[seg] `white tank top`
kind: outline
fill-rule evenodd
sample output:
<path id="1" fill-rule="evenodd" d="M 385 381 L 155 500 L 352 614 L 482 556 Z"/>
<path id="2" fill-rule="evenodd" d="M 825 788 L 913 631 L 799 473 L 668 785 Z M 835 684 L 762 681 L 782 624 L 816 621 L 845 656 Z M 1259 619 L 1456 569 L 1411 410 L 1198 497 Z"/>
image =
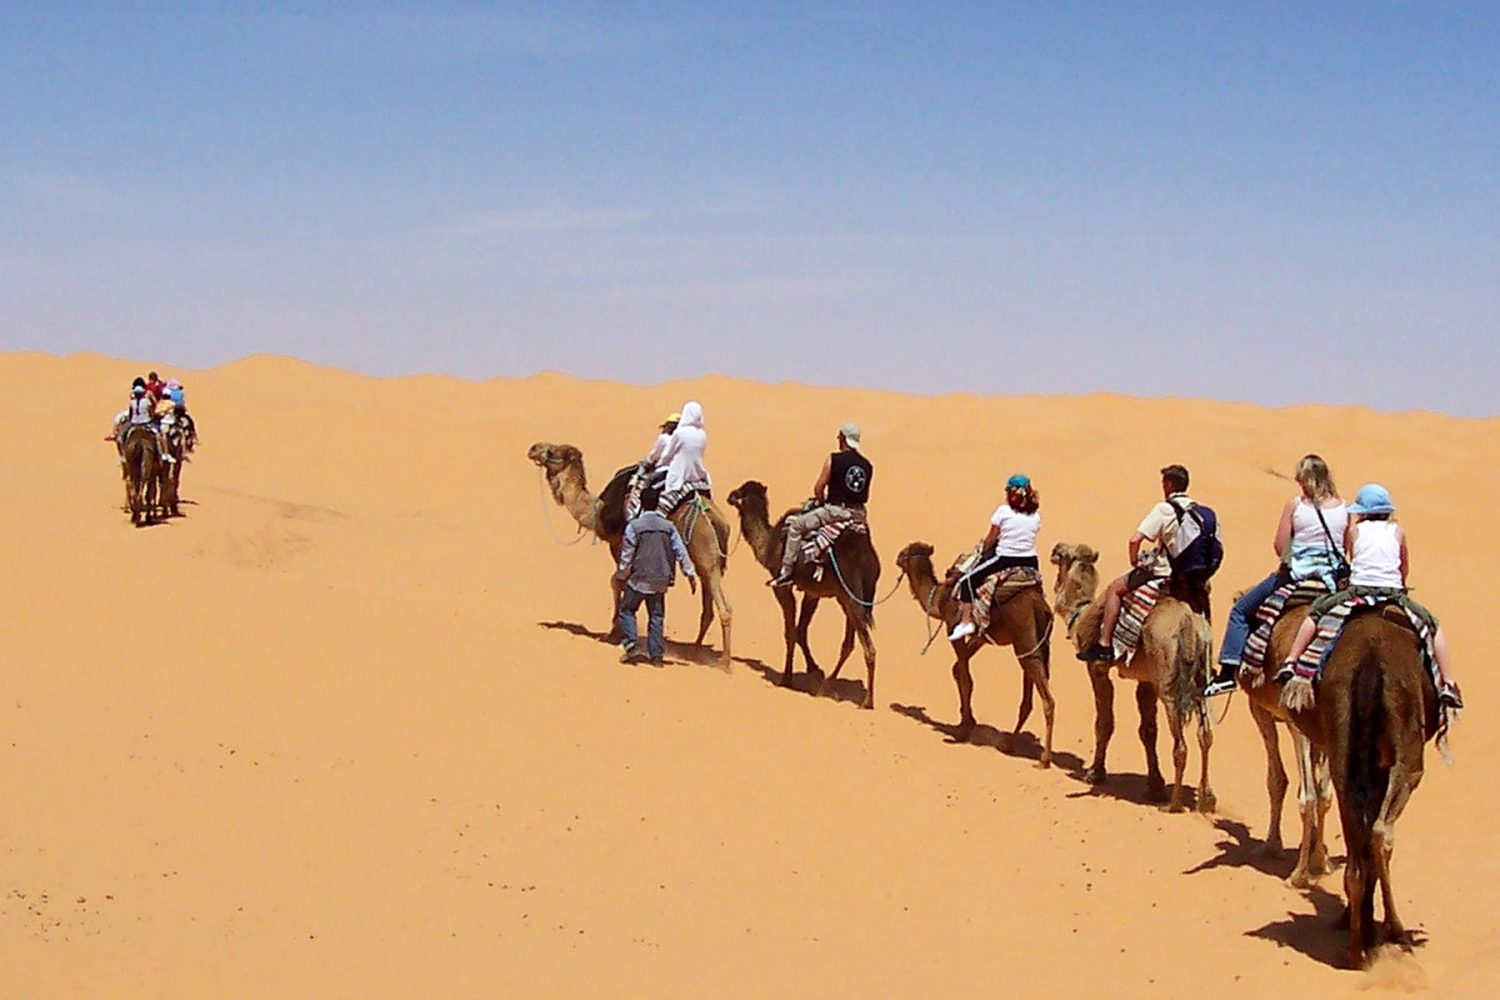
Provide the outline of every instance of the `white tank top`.
<path id="1" fill-rule="evenodd" d="M 993 514 L 991 523 L 999 528 L 995 551 L 997 556 L 1028 557 L 1037 555 L 1036 542 L 1041 522 L 1039 511 L 1028 514 L 1015 511 L 1007 504 L 1003 504 Z"/>
<path id="2" fill-rule="evenodd" d="M 146 396 L 132 398 L 129 408 L 129 415 L 131 424 L 143 424 L 150 423 L 152 419 L 152 404 Z"/>
<path id="3" fill-rule="evenodd" d="M 1330 533 L 1332 537 L 1332 547 L 1341 550 L 1349 516 L 1346 504 L 1340 502 L 1335 506 L 1322 508 L 1323 519 L 1327 524 L 1327 534 L 1318 516 L 1318 509 L 1304 497 L 1299 497 L 1292 513 L 1292 544 L 1315 547 L 1328 547 Z"/>
<path id="4" fill-rule="evenodd" d="M 1401 571 L 1401 528 L 1395 521 L 1363 521 L 1356 526 L 1351 564 L 1351 585 L 1369 587 L 1400 588 L 1404 586 Z"/>

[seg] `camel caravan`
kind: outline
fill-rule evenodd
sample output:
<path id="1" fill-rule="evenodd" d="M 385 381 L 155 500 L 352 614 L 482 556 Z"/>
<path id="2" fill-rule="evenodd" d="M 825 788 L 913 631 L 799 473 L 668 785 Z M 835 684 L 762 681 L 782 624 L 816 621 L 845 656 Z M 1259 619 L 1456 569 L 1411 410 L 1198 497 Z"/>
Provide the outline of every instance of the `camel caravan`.
<path id="1" fill-rule="evenodd" d="M 929 625 L 929 642 L 946 633 L 960 710 L 954 737 L 967 741 L 974 728 L 972 659 L 987 645 L 1010 648 L 1021 669 L 1021 697 L 1010 739 L 1019 737 L 1039 696 L 1045 725 L 1038 767 L 1053 761 L 1052 639 L 1059 627 L 1085 668 L 1094 693 L 1094 754 L 1081 779 L 1093 785 L 1107 781 L 1106 755 L 1114 729 L 1114 681 L 1134 681 L 1149 796 L 1174 813 L 1189 808 L 1187 730 L 1196 727 L 1200 761 L 1191 805 L 1204 814 L 1217 808 L 1208 773 L 1213 730 L 1209 699 L 1241 690 L 1266 748 L 1270 814 L 1262 854 L 1282 853 L 1281 812 L 1290 781 L 1280 758 L 1279 732 L 1288 730 L 1298 764 L 1301 837 L 1289 884 L 1304 889 L 1332 870 L 1323 825 L 1336 796 L 1348 855 L 1345 873 L 1350 965 L 1360 966 L 1379 941 L 1407 942 L 1390 887 L 1393 829 L 1422 776 L 1425 745 L 1434 739 L 1446 758 L 1448 731 L 1463 705 L 1438 619 L 1407 594 L 1407 544 L 1387 489 L 1367 484 L 1350 504 L 1340 498 L 1324 460 L 1308 454 L 1294 471 L 1300 492 L 1285 503 L 1273 538 L 1279 564 L 1265 579 L 1235 597 L 1214 668 L 1210 599 L 1213 578 L 1224 557 L 1213 510 L 1189 497 L 1189 471 L 1177 464 L 1161 469 L 1161 495 L 1127 543 L 1131 569 L 1101 588 L 1097 549 L 1061 542 L 1049 553 L 1056 577 L 1048 600 L 1036 546 L 1041 521 L 1039 495 L 1027 475 L 1013 475 L 982 539 L 938 574 L 932 544 L 912 541 L 896 555 L 897 588 L 879 597 L 881 566 L 866 513 L 874 471 L 856 424 L 845 423 L 805 502 L 774 515 L 766 484 L 748 480 L 725 497 L 739 515 L 739 533 L 764 573 L 784 622 L 783 685 L 793 684 L 796 650 L 801 649 L 810 693 L 825 694 L 858 643 L 866 662 L 863 709 L 875 707 L 874 610 L 905 583 Z M 695 645 L 701 646 L 716 613 L 722 626 L 721 664 L 730 665 L 729 526 L 713 498 L 702 406 L 692 401 L 666 419 L 645 458 L 616 472 L 598 495 L 591 493 L 578 447 L 538 442 L 529 451 L 554 499 L 587 532 L 606 543 L 611 557 L 612 640 L 622 643 L 624 661 L 662 664 L 664 600 L 678 568 L 700 592 L 702 607 Z M 844 616 L 844 639 L 832 672 L 824 675 L 808 643 L 808 627 L 823 600 L 836 602 Z M 1172 736 L 1173 781 L 1169 787 L 1157 758 L 1158 708 Z M 643 602 L 650 612 L 650 636 L 642 651 L 634 615 Z M 1375 888 L 1379 887 L 1384 921 L 1374 921 Z"/>
<path id="2" fill-rule="evenodd" d="M 125 489 L 125 509 L 129 511 L 133 526 L 145 526 L 161 519 L 180 516 L 180 488 L 182 468 L 198 444 L 197 425 L 187 411 L 184 386 L 176 379 L 161 380 L 153 370 L 146 378 L 134 378 L 127 408 L 116 414 L 111 432 L 103 440 L 115 444 Z"/>

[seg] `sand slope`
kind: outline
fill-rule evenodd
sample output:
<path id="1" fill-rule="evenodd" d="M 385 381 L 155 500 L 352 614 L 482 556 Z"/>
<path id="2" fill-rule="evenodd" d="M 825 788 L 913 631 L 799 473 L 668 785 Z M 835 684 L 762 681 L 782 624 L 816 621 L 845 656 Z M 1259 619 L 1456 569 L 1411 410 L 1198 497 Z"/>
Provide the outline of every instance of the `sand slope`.
<path id="1" fill-rule="evenodd" d="M 1500 421 L 1118 398 L 934 399 L 711 379 L 644 389 L 551 376 L 480 384 L 445 378 L 371 379 L 269 357 L 183 374 L 206 444 L 185 475 L 188 517 L 151 530 L 130 530 L 105 426 L 139 365 L 95 357 L 0 356 L 8 383 L 47 389 L 48 420 L 0 436 L 12 486 L 0 500 L 10 551 L 4 588 L 8 658 L 0 707 L 0 971 L 6 997 L 70 996 L 935 995 L 1337 994 L 1425 987 L 1454 996 L 1495 992 L 1500 966 L 1489 927 L 1500 844 L 1493 828 L 1496 684 L 1479 657 L 1500 541 L 1486 525 L 1500 502 Z M 1008 756 L 987 728 L 968 746 L 944 740 L 957 708 L 943 646 L 922 657 L 923 616 L 905 593 L 878 610 L 878 710 L 777 688 L 781 621 L 748 549 L 730 559 L 737 660 L 731 673 L 675 655 L 666 670 L 622 667 L 597 636 L 609 623 L 603 547 L 560 547 L 573 525 L 541 492 L 524 450 L 539 438 L 581 446 L 597 481 L 650 445 L 653 422 L 689 397 L 704 401 L 721 495 L 750 476 L 768 482 L 776 507 L 805 496 L 839 420 L 861 420 L 877 471 L 872 523 L 890 587 L 897 549 L 917 538 L 954 553 L 980 534 L 1006 474 L 1027 470 L 1044 495 L 1044 542 L 1088 541 L 1119 571 L 1128 534 L 1156 495 L 1155 468 L 1179 460 L 1194 472 L 1194 493 L 1220 511 L 1229 552 L 1217 606 L 1270 568 L 1273 520 L 1292 487 L 1276 475 L 1309 449 L 1325 454 L 1348 493 L 1369 478 L 1391 486 L 1412 540 L 1414 584 L 1450 628 L 1471 709 L 1455 738 L 1456 768 L 1429 754 L 1427 776 L 1401 826 L 1395 871 L 1405 919 L 1430 937 L 1414 955 L 1385 957 L 1369 974 L 1338 970 L 1340 876 L 1307 895 L 1281 885 L 1291 862 L 1250 856 L 1266 826 L 1262 750 L 1240 698 L 1219 730 L 1212 765 L 1221 814 L 1168 816 L 1139 801 L 1143 769 L 1129 692 L 1120 690 L 1112 783 L 1094 793 L 1075 776 L 1091 745 L 1092 710 L 1082 666 L 1056 656 L 1058 768 L 1036 771 L 1030 741 Z M 1020 675 L 1009 653 L 989 651 L 976 664 L 978 717 L 1003 729 L 1013 720 Z M 697 604 L 680 588 L 669 603 L 669 636 L 691 639 Z M 816 646 L 831 662 L 842 625 L 831 607 L 815 623 Z"/>

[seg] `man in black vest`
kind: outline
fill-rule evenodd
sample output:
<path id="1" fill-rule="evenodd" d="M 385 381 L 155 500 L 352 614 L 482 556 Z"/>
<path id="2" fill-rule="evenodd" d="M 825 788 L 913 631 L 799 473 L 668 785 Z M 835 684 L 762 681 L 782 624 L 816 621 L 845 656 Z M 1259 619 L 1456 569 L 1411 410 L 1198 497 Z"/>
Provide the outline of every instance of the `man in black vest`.
<path id="1" fill-rule="evenodd" d="M 837 521 L 865 521 L 873 465 L 860 451 L 860 427 L 851 421 L 842 425 L 837 438 L 839 449 L 826 460 L 814 485 L 813 498 L 818 505 L 788 520 L 788 531 L 780 573 L 767 584 L 777 588 L 791 585 L 797 556 L 804 535 Z"/>
<path id="2" fill-rule="evenodd" d="M 663 665 L 665 596 L 675 579 L 674 567 L 680 565 L 691 589 L 696 593 L 696 576 L 688 553 L 677 528 L 657 511 L 660 490 L 649 486 L 641 496 L 642 513 L 631 521 L 626 528 L 616 578 L 624 583 L 619 608 L 618 624 L 623 646 L 621 661 L 627 663 L 639 662 L 643 658 L 639 649 L 636 613 L 642 603 L 646 604 L 648 612 L 648 633 L 646 655 L 655 666 Z"/>

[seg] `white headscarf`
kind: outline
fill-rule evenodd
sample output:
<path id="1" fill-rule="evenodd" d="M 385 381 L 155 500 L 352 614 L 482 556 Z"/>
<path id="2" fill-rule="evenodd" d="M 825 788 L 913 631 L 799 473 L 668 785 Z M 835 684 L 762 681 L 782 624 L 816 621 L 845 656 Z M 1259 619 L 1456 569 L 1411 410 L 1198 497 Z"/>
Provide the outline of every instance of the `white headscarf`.
<path id="1" fill-rule="evenodd" d="M 683 405 L 681 412 L 680 426 L 703 428 L 703 410 L 701 404 L 696 401 L 689 401 Z"/>

